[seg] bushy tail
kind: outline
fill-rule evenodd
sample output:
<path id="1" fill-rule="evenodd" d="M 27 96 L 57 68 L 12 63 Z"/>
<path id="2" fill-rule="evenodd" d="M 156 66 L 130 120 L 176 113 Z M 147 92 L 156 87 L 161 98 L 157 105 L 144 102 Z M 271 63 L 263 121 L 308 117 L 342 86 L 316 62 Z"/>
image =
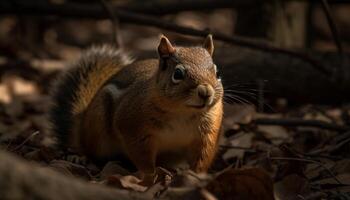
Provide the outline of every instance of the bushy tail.
<path id="1" fill-rule="evenodd" d="M 116 49 L 110 46 L 104 45 L 105 46 L 93 47 L 85 52 L 74 66 L 63 73 L 56 83 L 55 89 L 52 95 L 53 105 L 50 111 L 49 116 L 51 123 L 53 133 L 65 141 L 65 137 L 72 131 L 73 117 L 84 111 L 88 106 L 96 94 L 106 81 L 108 80 L 125 66 L 133 62 L 133 60 L 124 52 L 119 49 Z"/>

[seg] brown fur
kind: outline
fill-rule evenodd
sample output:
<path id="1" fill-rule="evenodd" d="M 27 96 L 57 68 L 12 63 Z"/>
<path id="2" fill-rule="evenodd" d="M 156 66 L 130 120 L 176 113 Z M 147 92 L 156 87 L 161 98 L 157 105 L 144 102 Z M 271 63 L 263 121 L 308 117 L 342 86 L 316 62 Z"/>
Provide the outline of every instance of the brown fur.
<path id="1" fill-rule="evenodd" d="M 204 47 L 173 47 L 164 35 L 158 48 L 160 60 L 152 59 L 135 62 L 122 68 L 113 66 L 109 67 L 109 60 L 103 60 L 95 65 L 101 65 L 104 70 L 92 71 L 77 92 L 79 98 L 73 104 L 74 123 L 69 138 L 69 144 L 84 153 L 96 158 L 106 158 L 121 154 L 127 156 L 142 173 L 153 173 L 157 163 L 165 163 L 175 160 L 185 160 L 193 170 L 200 172 L 207 171 L 215 156 L 223 112 L 223 104 L 222 100 L 223 92 L 221 82 L 217 79 L 216 74 L 211 56 L 213 49 L 211 38 L 205 42 Z M 180 65 L 184 66 L 186 71 L 185 78 L 178 83 L 172 83 L 174 70 Z M 199 86 L 203 89 L 210 88 L 212 96 L 207 99 L 202 99 L 197 95 Z"/>

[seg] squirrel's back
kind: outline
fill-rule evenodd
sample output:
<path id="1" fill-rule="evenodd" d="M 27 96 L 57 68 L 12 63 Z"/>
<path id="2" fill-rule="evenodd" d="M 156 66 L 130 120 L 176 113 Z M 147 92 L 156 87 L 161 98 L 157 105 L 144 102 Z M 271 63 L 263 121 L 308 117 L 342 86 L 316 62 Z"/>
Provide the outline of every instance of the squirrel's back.
<path id="1" fill-rule="evenodd" d="M 120 71 L 123 67 L 132 63 L 133 61 L 125 52 L 108 45 L 102 45 L 104 46 L 93 47 L 83 53 L 78 62 L 60 76 L 56 83 L 55 89 L 52 94 L 53 104 L 49 114 L 49 119 L 51 123 L 51 130 L 59 139 L 59 143 L 66 145 L 68 134 L 72 131 L 74 116 L 78 115 L 86 109 L 96 94 L 105 83 L 114 75 Z"/>

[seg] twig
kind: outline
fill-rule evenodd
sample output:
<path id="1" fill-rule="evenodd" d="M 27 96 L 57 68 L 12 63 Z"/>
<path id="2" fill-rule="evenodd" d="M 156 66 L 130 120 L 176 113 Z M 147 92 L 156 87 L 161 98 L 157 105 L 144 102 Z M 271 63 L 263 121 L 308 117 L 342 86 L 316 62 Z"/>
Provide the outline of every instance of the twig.
<path id="1" fill-rule="evenodd" d="M 104 9 L 107 11 L 110 16 L 111 22 L 112 20 L 113 28 L 112 32 L 113 36 L 113 41 L 118 48 L 122 48 L 122 42 L 120 34 L 118 32 L 120 29 L 119 19 L 117 17 L 115 13 L 119 12 L 117 10 L 113 11 L 112 7 L 104 0 L 99 0 Z"/>
<path id="2" fill-rule="evenodd" d="M 187 35 L 204 37 L 211 33 L 214 35 L 215 39 L 236 45 L 260 50 L 270 52 L 283 54 L 295 57 L 300 59 L 314 67 L 320 72 L 328 76 L 330 72 L 323 65 L 323 64 L 305 54 L 286 49 L 280 48 L 272 45 L 265 42 L 239 36 L 228 36 L 224 34 L 215 32 L 211 32 L 208 30 L 199 30 L 188 27 L 177 25 L 171 22 L 164 21 L 158 18 L 142 14 L 135 13 L 117 8 L 118 12 L 115 13 L 121 22 L 141 25 L 155 27 L 170 31 Z M 76 4 L 68 3 L 56 5 L 45 3 L 24 3 L 21 1 L 20 9 L 22 15 L 28 14 L 31 15 L 57 15 L 67 17 L 77 17 L 100 18 L 104 18 L 109 17 L 102 8 L 92 7 L 90 5 L 82 4 Z M 0 7 L 0 13 L 7 13 L 12 14 L 18 12 L 18 8 L 16 9 L 8 6 L 4 8 Z"/>
<path id="3" fill-rule="evenodd" d="M 295 157 L 300 156 L 305 157 L 307 157 L 312 158 L 310 157 L 317 158 L 324 158 L 332 160 L 338 160 L 343 158 L 339 157 L 327 155 L 320 154 L 320 152 L 318 153 L 304 153 L 297 150 L 287 145 L 283 145 L 279 148 L 284 148 L 280 150 L 284 150 L 286 152 L 287 149 L 291 154 L 289 154 Z M 287 154 L 286 156 L 288 156 Z"/>
<path id="4" fill-rule="evenodd" d="M 221 148 L 230 149 L 234 149 L 245 150 L 245 151 L 254 153 L 261 152 L 266 152 L 268 151 L 258 149 L 254 149 L 252 148 L 239 146 L 227 145 L 220 145 Z"/>
<path id="5" fill-rule="evenodd" d="M 339 54 L 343 54 L 343 49 L 340 38 L 338 32 L 337 28 L 334 22 L 335 21 L 333 16 L 332 15 L 331 10 L 329 5 L 328 0 L 321 0 L 322 2 L 322 7 L 327 19 L 328 24 L 331 30 L 332 36 L 335 43 L 337 47 Z"/>
<path id="6" fill-rule="evenodd" d="M 268 157 L 269 159 L 274 160 L 279 160 L 294 161 L 298 161 L 311 163 L 316 164 L 320 166 L 326 170 L 332 177 L 337 183 L 338 181 L 338 183 L 343 185 L 343 184 L 334 174 L 334 173 L 321 162 L 309 159 L 300 158 L 286 157 Z"/>
<path id="7" fill-rule="evenodd" d="M 19 149 L 32 138 L 40 133 L 38 132 L 40 131 L 36 131 L 34 132 L 30 135 L 20 144 L 13 149 L 8 151 L 10 151 L 13 152 L 18 150 Z"/>
<path id="8" fill-rule="evenodd" d="M 330 146 L 329 149 L 326 150 L 331 153 L 336 151 L 338 150 L 345 145 L 349 143 L 350 143 L 350 138 L 345 139 L 344 141 L 342 141 L 338 144 L 334 146 Z"/>
<path id="9" fill-rule="evenodd" d="M 302 155 L 306 157 L 313 158 L 323 158 L 331 160 L 340 160 L 345 159 L 341 156 L 334 156 L 322 154 L 315 154 L 303 153 Z"/>
<path id="10" fill-rule="evenodd" d="M 318 120 L 314 120 L 296 119 L 278 119 L 262 118 L 258 118 L 260 119 L 256 119 L 253 121 L 255 124 L 262 125 L 271 125 L 290 126 L 294 126 L 313 127 L 318 128 L 331 130 L 340 132 L 344 132 L 350 130 L 350 128 L 349 127 L 333 124 Z"/>
<path id="11" fill-rule="evenodd" d="M 312 151 L 307 154 L 309 156 L 316 156 L 320 154 L 325 152 L 329 152 L 333 151 L 334 148 L 338 148 L 339 145 L 339 148 L 343 145 L 347 143 L 347 142 L 350 137 L 350 131 L 348 131 L 334 138 L 330 143 L 332 146 L 329 145 L 322 148 L 319 148 Z"/>

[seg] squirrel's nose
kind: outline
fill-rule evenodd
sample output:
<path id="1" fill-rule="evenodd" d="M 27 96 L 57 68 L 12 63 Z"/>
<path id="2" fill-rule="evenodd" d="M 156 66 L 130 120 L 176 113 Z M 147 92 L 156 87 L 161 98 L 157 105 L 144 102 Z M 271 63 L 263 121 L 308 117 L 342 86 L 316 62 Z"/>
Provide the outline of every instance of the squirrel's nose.
<path id="1" fill-rule="evenodd" d="M 203 85 L 199 85 L 197 88 L 198 96 L 204 100 L 206 100 L 208 104 L 211 104 L 212 98 L 214 94 L 214 90 L 210 85 L 204 84 Z"/>

